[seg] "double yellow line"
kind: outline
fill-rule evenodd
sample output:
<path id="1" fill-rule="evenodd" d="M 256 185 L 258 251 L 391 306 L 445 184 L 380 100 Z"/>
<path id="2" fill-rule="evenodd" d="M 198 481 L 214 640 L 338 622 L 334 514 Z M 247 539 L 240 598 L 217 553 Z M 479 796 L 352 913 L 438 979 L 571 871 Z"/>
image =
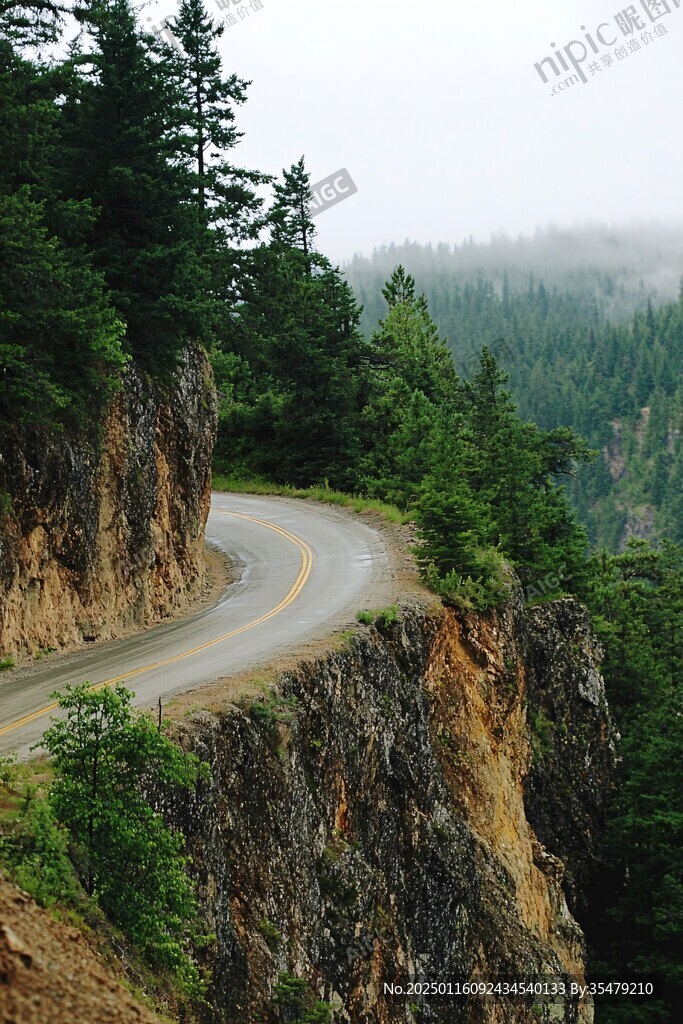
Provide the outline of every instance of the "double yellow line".
<path id="1" fill-rule="evenodd" d="M 244 514 L 218 509 L 221 514 L 248 521 L 272 530 L 293 544 L 298 550 L 301 556 L 301 563 L 296 580 L 287 595 L 272 609 L 258 618 L 242 626 L 194 648 L 174 656 L 108 679 L 92 686 L 93 692 L 114 684 L 132 679 L 150 671 L 165 667 L 197 654 L 258 626 L 285 610 L 300 594 L 309 578 L 313 563 L 313 553 L 309 545 L 294 534 L 271 522 Z M 26 725 L 58 708 L 58 703 L 51 703 L 0 728 L 0 736 Z"/>

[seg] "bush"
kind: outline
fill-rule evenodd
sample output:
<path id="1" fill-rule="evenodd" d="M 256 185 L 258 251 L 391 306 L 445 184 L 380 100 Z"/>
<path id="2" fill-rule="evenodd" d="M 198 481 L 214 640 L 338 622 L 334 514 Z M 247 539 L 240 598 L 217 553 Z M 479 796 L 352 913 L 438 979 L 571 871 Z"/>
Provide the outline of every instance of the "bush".
<path id="1" fill-rule="evenodd" d="M 362 610 L 357 613 L 357 619 L 361 624 L 368 625 L 376 624 L 380 628 L 387 628 L 400 620 L 400 615 L 398 605 L 393 605 L 380 610 Z"/>
<path id="2" fill-rule="evenodd" d="M 269 949 L 274 953 L 277 951 L 281 944 L 282 936 L 280 932 L 272 922 L 265 917 L 260 923 L 259 929 Z"/>
<path id="3" fill-rule="evenodd" d="M 377 622 L 378 626 L 385 629 L 396 623 L 400 620 L 399 610 L 397 605 L 393 605 L 381 610 L 377 616 Z"/>
<path id="4" fill-rule="evenodd" d="M 307 982 L 286 972 L 282 972 L 278 977 L 278 983 L 274 986 L 273 995 L 273 1002 L 275 1006 L 285 1011 L 286 1015 L 280 1018 L 294 1024 L 329 1024 L 332 1020 L 332 1009 L 330 1005 L 315 998 Z"/>
<path id="5" fill-rule="evenodd" d="M 58 902 L 71 902 L 79 889 L 73 867 L 68 855 L 68 833 L 58 822 L 48 802 L 42 798 L 29 801 L 28 807 L 10 833 L 0 837 L 0 857 L 14 882 L 42 906 L 49 907 Z"/>
<path id="6" fill-rule="evenodd" d="M 294 719 L 298 702 L 295 696 L 286 698 L 276 693 L 268 693 L 261 698 L 254 700 L 250 706 L 250 712 L 254 720 L 264 722 L 269 728 L 273 728 L 278 724 L 291 724 Z"/>
<path id="7" fill-rule="evenodd" d="M 501 603 L 507 592 L 504 563 L 499 553 L 492 549 L 482 554 L 481 563 L 482 574 L 475 577 L 465 575 L 453 570 L 442 575 L 435 564 L 429 561 L 423 561 L 421 568 L 421 576 L 426 586 L 441 598 L 444 603 L 452 605 L 464 611 L 485 611 Z"/>
<path id="8" fill-rule="evenodd" d="M 7 788 L 13 788 L 16 784 L 19 772 L 14 755 L 0 757 L 0 783 Z"/>
<path id="9" fill-rule="evenodd" d="M 187 950 L 187 942 L 195 927 L 198 909 L 183 853 L 184 838 L 179 831 L 168 828 L 143 794 L 158 785 L 187 788 L 195 786 L 201 769 L 195 755 L 186 754 L 161 733 L 149 716 L 134 713 L 130 705 L 133 694 L 122 686 L 95 692 L 85 683 L 54 695 L 66 715 L 46 732 L 41 742 L 55 759 L 55 779 L 48 798 L 55 815 L 70 832 L 75 865 L 87 894 L 94 896 L 106 914 L 153 963 L 171 968 L 182 990 L 198 996 L 205 986 Z"/>
<path id="10" fill-rule="evenodd" d="M 536 713 L 531 716 L 530 723 L 532 752 L 535 760 L 541 763 L 553 754 L 554 746 L 555 724 L 542 707 Z"/>

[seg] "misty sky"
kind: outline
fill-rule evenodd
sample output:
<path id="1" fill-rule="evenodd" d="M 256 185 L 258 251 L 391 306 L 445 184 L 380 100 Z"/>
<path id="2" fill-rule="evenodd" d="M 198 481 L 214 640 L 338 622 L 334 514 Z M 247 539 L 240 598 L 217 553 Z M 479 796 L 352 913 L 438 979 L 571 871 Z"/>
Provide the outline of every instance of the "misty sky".
<path id="1" fill-rule="evenodd" d="M 658 21 L 669 33 L 657 37 L 638 0 L 635 5 L 653 39 L 618 62 L 613 51 L 641 33 L 624 38 L 613 20 L 627 0 L 504 0 L 263 0 L 260 11 L 243 0 L 250 15 L 226 30 L 220 45 L 227 69 L 253 81 L 248 104 L 240 112 L 240 127 L 247 133 L 239 148 L 240 163 L 275 173 L 305 154 L 313 182 L 347 166 L 359 193 L 316 218 L 321 249 L 336 262 L 390 241 L 459 242 L 470 235 L 482 241 L 498 230 L 514 235 L 551 222 L 562 225 L 584 221 L 683 220 L 683 136 L 680 129 L 680 98 L 683 82 L 683 6 Z M 602 38 L 617 43 L 591 51 L 581 66 L 587 78 L 592 60 L 604 70 L 554 96 L 533 67 L 551 53 L 551 42 L 562 48 L 595 32 L 603 22 Z M 175 11 L 174 0 L 158 0 L 142 15 L 158 19 Z M 206 5 L 217 19 L 224 17 L 213 0 Z M 576 44 L 569 49 L 580 59 L 583 49 Z"/>

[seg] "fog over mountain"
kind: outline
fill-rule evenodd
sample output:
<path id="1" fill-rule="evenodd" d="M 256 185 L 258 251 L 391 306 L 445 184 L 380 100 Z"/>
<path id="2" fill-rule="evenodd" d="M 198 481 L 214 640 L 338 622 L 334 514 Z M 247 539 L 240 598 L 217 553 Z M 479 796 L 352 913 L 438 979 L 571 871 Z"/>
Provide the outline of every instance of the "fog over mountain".
<path id="1" fill-rule="evenodd" d="M 369 257 L 358 253 L 343 266 L 348 279 L 362 302 L 374 304 L 374 297 L 379 296 L 382 283 L 399 262 L 415 277 L 419 287 L 426 288 L 428 282 L 451 280 L 466 284 L 480 278 L 491 281 L 501 293 L 506 275 L 511 289 L 527 288 L 531 278 L 561 292 L 594 292 L 603 313 L 612 319 L 620 319 L 647 303 L 649 297 L 658 305 L 677 297 L 683 275 L 683 224 L 641 223 L 613 225 L 595 223 L 570 227 L 549 226 L 537 229 L 532 235 L 511 238 L 502 233 L 494 235 L 488 243 L 466 240 L 423 245 L 410 241 L 377 247 Z"/>

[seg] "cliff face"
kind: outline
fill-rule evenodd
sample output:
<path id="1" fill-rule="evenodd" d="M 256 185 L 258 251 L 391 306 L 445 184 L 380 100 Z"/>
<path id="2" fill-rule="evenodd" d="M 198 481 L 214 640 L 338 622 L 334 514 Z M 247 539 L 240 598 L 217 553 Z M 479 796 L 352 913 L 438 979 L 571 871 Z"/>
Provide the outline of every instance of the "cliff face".
<path id="1" fill-rule="evenodd" d="M 188 351 L 171 385 L 163 390 L 131 369 L 127 371 L 123 386 L 109 409 L 98 441 L 96 428 L 85 437 L 26 432 L 0 441 L 0 654 L 27 655 L 42 647 L 58 647 L 82 640 L 109 638 L 129 627 L 151 623 L 180 608 L 202 583 L 204 572 L 203 532 L 210 501 L 210 465 L 216 425 L 215 399 L 209 365 L 202 352 Z"/>
<path id="2" fill-rule="evenodd" d="M 215 944 L 203 954 L 213 974 L 206 1022 L 291 1021 L 301 1015 L 276 1006 L 278 976 L 285 972 L 307 980 L 314 994 L 337 1008 L 339 1021 L 403 1024 L 420 1021 L 520 1022 L 592 1020 L 592 1008 L 575 1002 L 553 1007 L 537 999 L 443 999 L 387 995 L 384 983 L 535 979 L 554 974 L 583 978 L 583 934 L 568 909 L 563 888 L 564 865 L 555 853 L 566 846 L 564 831 L 555 836 L 547 810 L 554 796 L 563 800 L 577 766 L 585 766 L 608 787 L 612 766 L 610 731 L 592 643 L 581 608 L 572 601 L 558 602 L 528 616 L 519 593 L 503 612 L 489 616 L 408 612 L 399 625 L 365 631 L 343 650 L 282 676 L 277 693 L 259 704 L 214 715 L 205 712 L 178 727 L 179 740 L 211 765 L 212 779 L 190 799 L 166 793 L 163 811 L 185 830 Z M 550 711 L 556 694 L 569 730 L 563 776 L 559 758 L 541 796 L 528 780 L 533 758 L 528 689 L 530 676 Z M 583 835 L 601 820 L 600 790 L 597 785 L 584 808 L 580 786 L 572 812 L 582 818 Z M 555 687 L 554 672 L 570 664 L 576 694 Z M 543 843 L 530 824 L 525 801 L 530 795 L 543 832 Z"/>
<path id="3" fill-rule="evenodd" d="M 533 727 L 533 756 L 531 769 L 525 781 L 525 804 L 529 819 L 538 837 L 560 857 L 566 866 L 564 885 L 570 907 L 580 917 L 601 870 L 596 842 L 602 832 L 606 802 L 611 787 L 616 754 L 602 680 L 595 666 L 603 655 L 593 633 L 588 612 L 570 599 L 536 607 L 530 612 L 527 654 L 527 681 L 528 715 Z"/>

